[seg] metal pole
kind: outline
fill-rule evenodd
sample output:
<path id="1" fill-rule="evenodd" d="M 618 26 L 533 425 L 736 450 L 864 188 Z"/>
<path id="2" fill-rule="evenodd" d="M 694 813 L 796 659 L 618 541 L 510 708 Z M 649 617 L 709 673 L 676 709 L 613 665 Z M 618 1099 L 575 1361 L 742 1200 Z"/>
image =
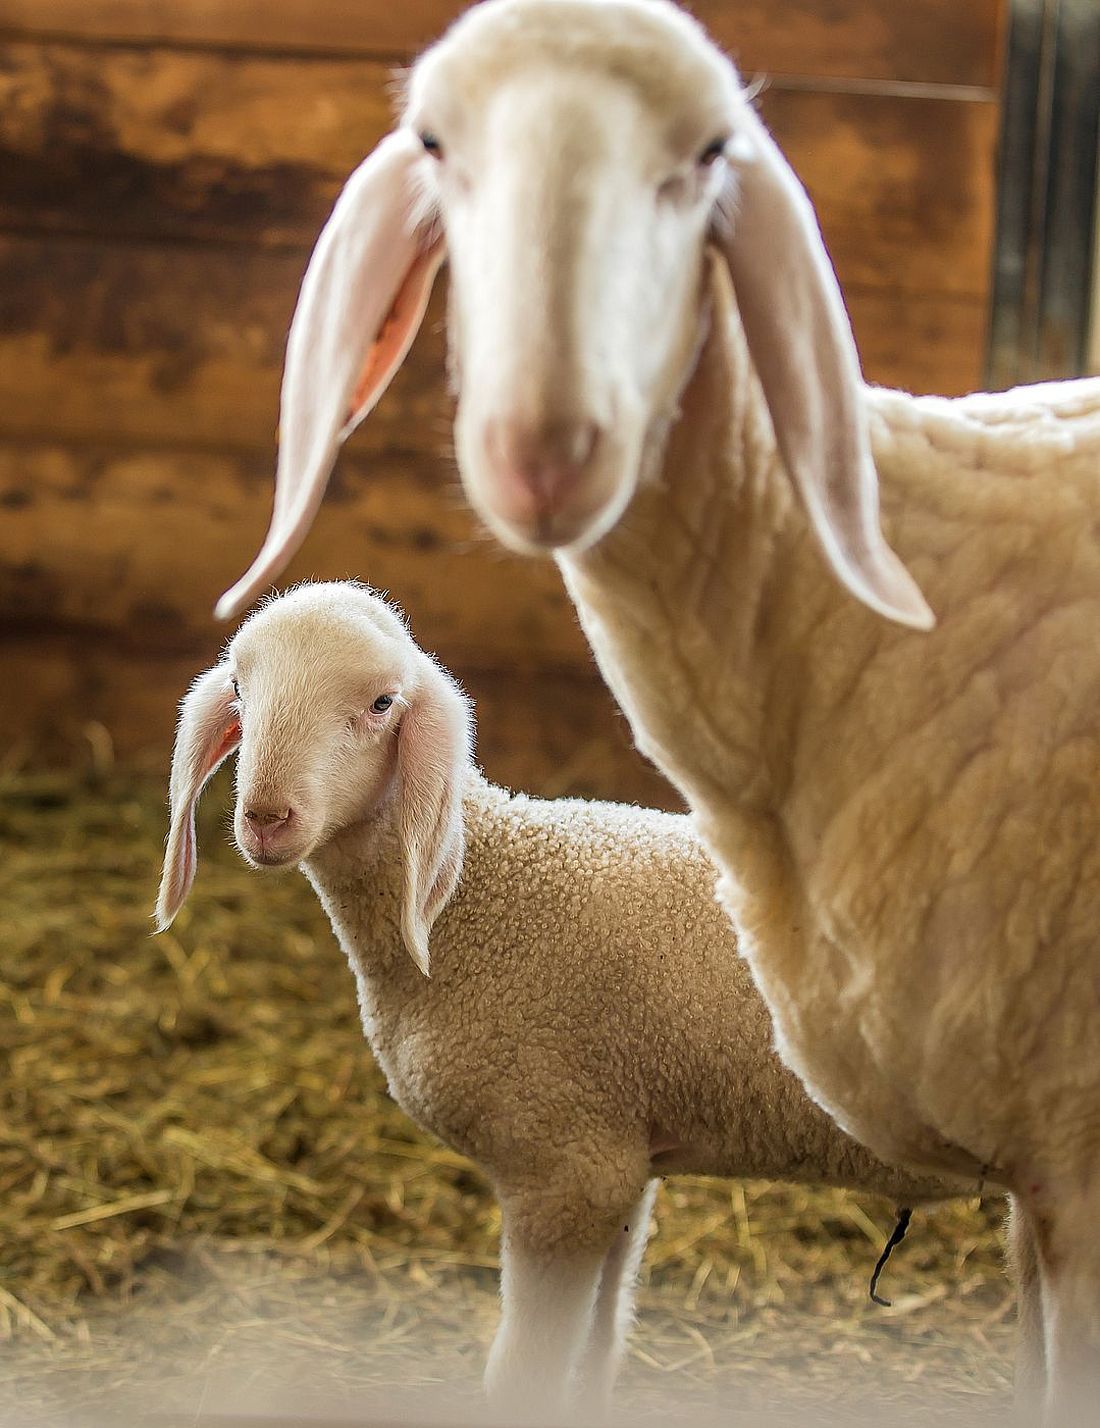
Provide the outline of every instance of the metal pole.
<path id="1" fill-rule="evenodd" d="M 1093 265 L 1095 260 L 1098 147 L 1100 143 L 1100 0 L 1012 0 L 1003 94 L 997 232 L 987 374 L 991 388 L 1081 374 L 1088 366 Z"/>

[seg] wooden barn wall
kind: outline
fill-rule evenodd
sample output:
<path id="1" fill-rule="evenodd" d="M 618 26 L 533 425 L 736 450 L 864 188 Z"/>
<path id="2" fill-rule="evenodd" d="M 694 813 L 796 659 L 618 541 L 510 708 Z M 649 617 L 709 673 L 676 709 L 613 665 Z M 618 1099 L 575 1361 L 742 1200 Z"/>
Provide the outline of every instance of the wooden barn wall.
<path id="1" fill-rule="evenodd" d="M 166 752 L 179 692 L 225 636 L 208 614 L 214 597 L 247 564 L 267 524 L 283 340 L 309 247 L 344 177 L 387 127 L 392 67 L 441 30 L 458 6 L 424 0 L 0 0 L 0 660 L 0 766 L 113 750 L 122 759 Z M 988 300 L 1003 0 L 737 0 L 702 0 L 695 9 L 750 74 L 769 75 L 760 108 L 813 195 L 849 302 L 867 373 L 873 380 L 952 394 L 980 385 Z M 359 575 L 392 592 L 407 607 L 421 640 L 464 676 L 480 703 L 482 754 L 491 772 L 524 785 L 586 787 L 638 798 L 668 797 L 634 753 L 593 669 L 552 565 L 508 558 L 480 533 L 461 502 L 449 452 L 449 405 L 442 389 L 441 301 L 380 410 L 348 446 L 323 515 L 291 575 Z"/>

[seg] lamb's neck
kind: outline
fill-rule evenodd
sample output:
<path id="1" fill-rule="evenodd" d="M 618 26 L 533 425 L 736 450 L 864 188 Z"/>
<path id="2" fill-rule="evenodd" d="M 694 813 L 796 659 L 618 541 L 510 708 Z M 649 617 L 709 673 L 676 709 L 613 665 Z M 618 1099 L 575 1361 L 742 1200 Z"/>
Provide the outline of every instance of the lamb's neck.
<path id="1" fill-rule="evenodd" d="M 402 862 L 393 807 L 386 807 L 376 816 L 348 827 L 315 851 L 301 866 L 314 888 L 357 975 L 364 978 L 405 973 L 412 964 L 403 950 L 400 929 L 400 912 L 402 889 Z"/>

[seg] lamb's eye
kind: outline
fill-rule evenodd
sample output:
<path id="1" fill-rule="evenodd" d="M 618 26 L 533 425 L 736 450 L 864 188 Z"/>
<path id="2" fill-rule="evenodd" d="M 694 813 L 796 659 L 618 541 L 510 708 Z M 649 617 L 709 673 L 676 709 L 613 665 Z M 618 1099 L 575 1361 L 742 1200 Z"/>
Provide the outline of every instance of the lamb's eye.
<path id="1" fill-rule="evenodd" d="M 698 156 L 697 162 L 700 167 L 708 167 L 714 164 L 724 154 L 728 141 L 727 137 L 719 137 L 714 140 L 703 149 Z"/>
<path id="2" fill-rule="evenodd" d="M 231 679 L 231 684 L 235 698 L 240 699 L 240 690 L 238 681 L 235 677 Z"/>
<path id="3" fill-rule="evenodd" d="M 427 131 L 420 133 L 419 137 L 425 151 L 435 159 L 442 159 L 443 153 L 441 142 L 435 135 Z"/>
<path id="4" fill-rule="evenodd" d="M 392 695 L 388 694 L 382 694 L 375 699 L 370 707 L 372 712 L 379 714 L 384 714 L 392 705 L 394 701 Z"/>

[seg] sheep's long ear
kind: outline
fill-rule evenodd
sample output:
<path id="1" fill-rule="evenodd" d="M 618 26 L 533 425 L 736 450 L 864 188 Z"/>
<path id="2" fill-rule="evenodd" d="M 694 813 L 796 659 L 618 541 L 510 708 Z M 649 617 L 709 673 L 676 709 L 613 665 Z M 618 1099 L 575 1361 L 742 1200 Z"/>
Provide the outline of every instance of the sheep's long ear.
<path id="1" fill-rule="evenodd" d="M 413 132 L 402 128 L 387 136 L 351 176 L 318 240 L 304 278 L 288 339 L 281 399 L 280 434 L 273 517 L 262 550 L 245 576 L 220 598 L 215 611 L 221 619 L 235 615 L 279 575 L 304 540 L 324 494 L 339 445 L 377 402 L 404 358 L 421 323 L 435 275 L 443 259 L 443 243 L 431 222 L 417 222 L 416 167 L 425 160 L 422 144 Z"/>
<path id="2" fill-rule="evenodd" d="M 398 773 L 399 829 L 405 873 L 402 913 L 402 935 L 408 952 L 423 974 L 429 975 L 429 936 L 434 923 L 455 890 L 462 870 L 465 843 L 462 797 L 472 754 L 472 719 L 468 700 L 448 674 L 425 655 L 419 683 L 404 712 L 398 733 Z"/>
<path id="3" fill-rule="evenodd" d="M 201 791 L 218 766 L 238 747 L 242 733 L 228 665 L 221 664 L 199 676 L 182 702 L 171 771 L 169 832 L 155 915 L 156 931 L 163 931 L 171 924 L 187 896 L 192 885 L 197 861 L 195 825 L 195 811 Z"/>
<path id="4" fill-rule="evenodd" d="M 885 540 L 879 525 L 878 488 L 864 407 L 859 360 L 843 300 L 808 197 L 760 120 L 746 105 L 738 135 L 729 148 L 729 171 L 716 211 L 713 236 L 728 263 L 751 356 L 761 382 L 782 456 L 831 567 L 845 586 L 869 607 L 897 622 L 922 629 L 931 628 L 935 619 L 914 581 Z"/>

